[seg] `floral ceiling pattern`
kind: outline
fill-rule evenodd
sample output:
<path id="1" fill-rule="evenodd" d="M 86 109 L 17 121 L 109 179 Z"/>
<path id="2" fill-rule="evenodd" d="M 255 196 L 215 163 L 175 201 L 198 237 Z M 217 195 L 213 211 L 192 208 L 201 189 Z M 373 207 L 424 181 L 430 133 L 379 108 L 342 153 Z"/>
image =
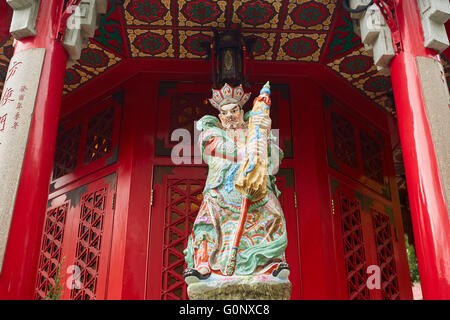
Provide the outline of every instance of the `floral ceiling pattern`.
<path id="1" fill-rule="evenodd" d="M 102 16 L 94 38 L 90 40 L 88 47 L 83 50 L 81 58 L 66 73 L 64 93 L 66 95 L 125 60 L 136 58 L 161 59 L 204 59 L 206 55 L 205 49 L 200 45 L 202 41 L 209 41 L 213 36 L 212 27 L 221 30 L 239 25 L 244 36 L 257 38 L 253 53 L 253 59 L 277 62 L 304 62 L 322 64 L 336 73 L 355 88 L 390 113 L 395 114 L 395 108 L 392 101 L 392 90 L 390 78 L 378 72 L 371 58 L 362 48 L 360 39 L 353 31 L 352 21 L 347 13 L 342 9 L 341 0 L 244 0 L 240 1 L 222 0 L 111 0 L 106 14 Z M 0 89 L 13 51 L 11 39 L 0 45 Z M 443 58 L 446 76 L 450 77 L 450 64 Z"/>

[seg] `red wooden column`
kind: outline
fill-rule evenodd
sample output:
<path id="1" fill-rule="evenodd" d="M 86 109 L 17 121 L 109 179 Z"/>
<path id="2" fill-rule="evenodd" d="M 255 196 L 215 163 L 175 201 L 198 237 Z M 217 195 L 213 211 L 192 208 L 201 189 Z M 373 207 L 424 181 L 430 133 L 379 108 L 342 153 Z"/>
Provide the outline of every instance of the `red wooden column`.
<path id="1" fill-rule="evenodd" d="M 403 49 L 393 60 L 391 64 L 391 76 L 394 93 L 407 182 L 420 276 L 424 299 L 450 299 L 450 223 L 445 200 L 445 196 L 442 184 L 434 147 L 418 70 L 416 57 L 436 58 L 436 53 L 424 47 L 424 42 L 421 21 L 416 1 L 406 0 L 397 0 L 397 14 Z"/>
<path id="2" fill-rule="evenodd" d="M 12 10 L 5 1 L 0 1 L 0 42 L 4 41 L 10 37 L 9 30 L 11 21 L 12 11 Z"/>
<path id="3" fill-rule="evenodd" d="M 54 157 L 57 130 L 67 58 L 67 54 L 63 47 L 61 42 L 56 40 L 57 31 L 64 1 L 60 0 L 46 0 L 40 2 L 40 8 L 36 25 L 37 35 L 17 41 L 15 48 L 15 54 L 33 48 L 46 48 L 44 62 L 38 88 L 36 101 L 19 184 L 4 260 L 3 268 L 0 277 L 0 299 L 32 299 L 40 248 L 42 229 L 46 208 L 50 178 Z"/>

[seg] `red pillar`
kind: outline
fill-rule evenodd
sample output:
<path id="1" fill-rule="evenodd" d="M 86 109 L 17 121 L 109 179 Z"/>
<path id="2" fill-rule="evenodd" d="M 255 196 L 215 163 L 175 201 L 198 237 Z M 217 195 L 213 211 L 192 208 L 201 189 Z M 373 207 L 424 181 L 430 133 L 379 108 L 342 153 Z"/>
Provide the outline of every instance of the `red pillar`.
<path id="1" fill-rule="evenodd" d="M 0 299 L 33 299 L 35 280 L 40 248 L 43 223 L 45 215 L 50 179 L 54 157 L 57 130 L 67 58 L 67 54 L 61 43 L 55 39 L 64 0 L 46 0 L 40 2 L 40 8 L 36 26 L 37 35 L 17 41 L 15 48 L 15 54 L 22 51 L 35 48 L 45 48 L 46 52 L 38 89 L 22 170 L 4 259 L 4 263 L 0 279 Z"/>
<path id="2" fill-rule="evenodd" d="M 7 1 L 0 1 L 0 43 L 4 41 L 5 40 L 9 39 L 10 36 L 9 31 L 11 20 L 12 14 L 12 10 L 6 2 Z"/>
<path id="3" fill-rule="evenodd" d="M 402 40 L 403 50 L 393 60 L 391 66 L 391 77 L 396 105 L 400 137 L 402 146 L 416 248 L 421 282 L 424 299 L 450 299 L 450 224 L 433 143 L 416 62 L 416 56 L 436 58 L 436 53 L 424 47 L 424 41 L 417 1 L 405 0 L 397 0 L 397 7 L 398 23 Z"/>

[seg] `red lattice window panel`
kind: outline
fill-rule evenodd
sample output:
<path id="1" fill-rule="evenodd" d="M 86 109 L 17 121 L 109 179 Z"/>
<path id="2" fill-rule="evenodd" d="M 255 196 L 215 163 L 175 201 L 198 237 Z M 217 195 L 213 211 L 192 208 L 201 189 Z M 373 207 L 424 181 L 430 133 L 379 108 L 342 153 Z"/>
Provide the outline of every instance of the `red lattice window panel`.
<path id="1" fill-rule="evenodd" d="M 84 159 L 85 165 L 99 159 L 108 154 L 112 151 L 112 146 L 114 123 L 114 107 L 110 107 L 105 110 L 93 116 L 88 122 L 86 144 L 84 152 Z"/>
<path id="2" fill-rule="evenodd" d="M 207 83 L 180 83 L 162 81 L 159 85 L 158 107 L 156 136 L 155 155 L 158 156 L 170 157 L 172 149 L 177 143 L 170 139 L 175 129 L 187 129 L 193 138 L 200 133 L 194 130 L 194 123 L 200 119 L 205 115 L 217 115 L 218 111 L 209 103 L 208 98 L 210 98 L 211 86 Z M 275 129 L 279 129 L 279 143 L 285 154 L 285 158 L 292 158 L 293 149 L 290 111 L 289 89 L 289 85 L 279 84 L 273 85 L 271 110 L 272 126 Z M 258 95 L 261 88 L 259 84 L 245 90 L 247 92 L 253 92 L 253 97 Z M 248 111 L 252 108 L 250 101 L 244 106 L 244 110 Z M 192 145 L 196 147 L 195 139 L 191 139 Z M 194 157 L 198 156 L 195 151 L 191 150 Z"/>
<path id="3" fill-rule="evenodd" d="M 170 128 L 169 132 L 171 133 L 175 130 L 181 128 L 187 129 L 191 134 L 192 138 L 194 135 L 194 121 L 198 121 L 201 117 L 207 114 L 211 111 L 211 108 L 207 108 L 209 103 L 209 101 L 207 105 L 205 102 L 205 93 L 177 93 L 172 96 L 171 100 L 170 113 Z"/>
<path id="4" fill-rule="evenodd" d="M 80 144 L 81 126 L 79 125 L 59 134 L 57 140 L 55 156 L 53 172 L 53 179 L 56 179 L 65 175 L 72 172 L 77 166 L 79 146 Z"/>
<path id="5" fill-rule="evenodd" d="M 47 210 L 42 238 L 36 286 L 34 298 L 40 300 L 46 297 L 50 288 L 55 286 L 55 281 L 57 270 L 62 259 L 62 248 L 64 235 L 64 231 L 67 214 L 69 207 L 69 202 L 66 202 L 58 207 Z"/>
<path id="6" fill-rule="evenodd" d="M 396 268 L 393 243 L 393 239 L 391 229 L 390 216 L 374 211 L 372 211 L 372 218 L 375 236 L 375 239 L 377 251 L 377 261 L 381 271 L 382 299 L 386 300 L 396 300 L 400 299 L 398 277 Z"/>
<path id="7" fill-rule="evenodd" d="M 198 120 L 205 115 L 217 114 L 217 112 L 209 103 L 205 97 L 205 93 L 174 93 L 171 98 L 170 107 L 170 123 L 169 132 L 171 133 L 175 130 L 181 128 L 187 129 L 191 134 L 191 136 L 194 136 L 194 122 Z M 279 128 L 279 124 L 278 99 L 272 97 L 271 116 L 273 128 Z"/>
<path id="8" fill-rule="evenodd" d="M 382 149 L 380 143 L 375 139 L 369 135 L 362 131 L 360 131 L 360 138 L 362 157 L 363 167 L 363 171 L 365 175 L 380 184 L 384 184 L 383 171 L 383 166 Z"/>
<path id="9" fill-rule="evenodd" d="M 182 273 L 186 266 L 183 251 L 186 247 L 189 234 L 190 234 L 202 200 L 202 193 L 204 186 L 205 180 L 201 179 L 169 179 L 168 183 L 164 235 L 163 259 L 162 286 L 161 299 L 166 300 L 183 300 L 188 299 L 187 294 L 187 288 Z"/>
<path id="10" fill-rule="evenodd" d="M 348 296 L 350 300 L 369 300 L 370 298 L 369 292 L 366 283 L 367 279 L 366 268 L 366 261 L 364 243 L 362 230 L 360 205 L 359 201 L 341 194 L 340 197 L 341 219 L 344 253 L 344 259 L 346 271 L 346 276 L 348 291 Z"/>
<path id="11" fill-rule="evenodd" d="M 80 271 L 80 275 L 79 280 L 81 284 L 81 289 L 74 288 L 71 292 L 71 299 L 76 300 L 92 300 L 96 299 L 96 295 L 99 272 L 99 265 L 101 253 L 101 246 L 106 206 L 106 198 L 108 189 L 106 187 L 95 191 L 84 194 L 81 198 L 81 203 L 80 220 L 78 228 L 78 234 L 75 257 L 75 265 L 79 267 Z"/>
<path id="12" fill-rule="evenodd" d="M 352 124 L 346 119 L 340 115 L 335 112 L 331 112 L 331 124 L 332 128 L 333 140 L 334 153 L 336 158 L 348 166 L 353 168 L 357 168 L 357 153 L 356 148 L 354 128 Z"/>

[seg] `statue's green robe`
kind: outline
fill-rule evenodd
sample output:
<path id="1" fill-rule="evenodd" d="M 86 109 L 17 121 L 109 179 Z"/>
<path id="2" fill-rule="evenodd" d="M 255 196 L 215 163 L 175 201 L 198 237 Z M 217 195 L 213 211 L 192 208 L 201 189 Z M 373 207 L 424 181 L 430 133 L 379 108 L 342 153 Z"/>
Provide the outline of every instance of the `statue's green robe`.
<path id="1" fill-rule="evenodd" d="M 197 266 L 200 256 L 204 256 L 206 250 L 209 257 L 209 264 L 212 272 L 225 275 L 226 266 L 239 219 L 243 195 L 235 189 L 234 184 L 237 178 L 239 167 L 244 156 L 246 130 L 241 128 L 240 143 L 236 143 L 233 139 L 227 139 L 227 132 L 222 128 L 218 119 L 212 116 L 206 116 L 197 121 L 197 127 L 201 132 L 199 139 L 199 145 L 204 161 L 208 164 L 209 168 L 206 184 L 203 193 L 203 200 L 191 234 L 188 240 L 188 245 L 184 252 L 188 267 L 193 268 Z M 275 177 L 269 173 L 277 172 L 283 153 L 274 140 L 274 136 L 270 135 L 268 142 L 268 166 L 267 193 L 266 197 L 250 205 L 247 218 L 237 254 L 235 275 L 244 275 L 259 274 L 269 271 L 279 263 L 285 261 L 284 252 L 287 245 L 287 239 L 285 221 L 278 197 L 280 193 L 275 184 Z"/>

